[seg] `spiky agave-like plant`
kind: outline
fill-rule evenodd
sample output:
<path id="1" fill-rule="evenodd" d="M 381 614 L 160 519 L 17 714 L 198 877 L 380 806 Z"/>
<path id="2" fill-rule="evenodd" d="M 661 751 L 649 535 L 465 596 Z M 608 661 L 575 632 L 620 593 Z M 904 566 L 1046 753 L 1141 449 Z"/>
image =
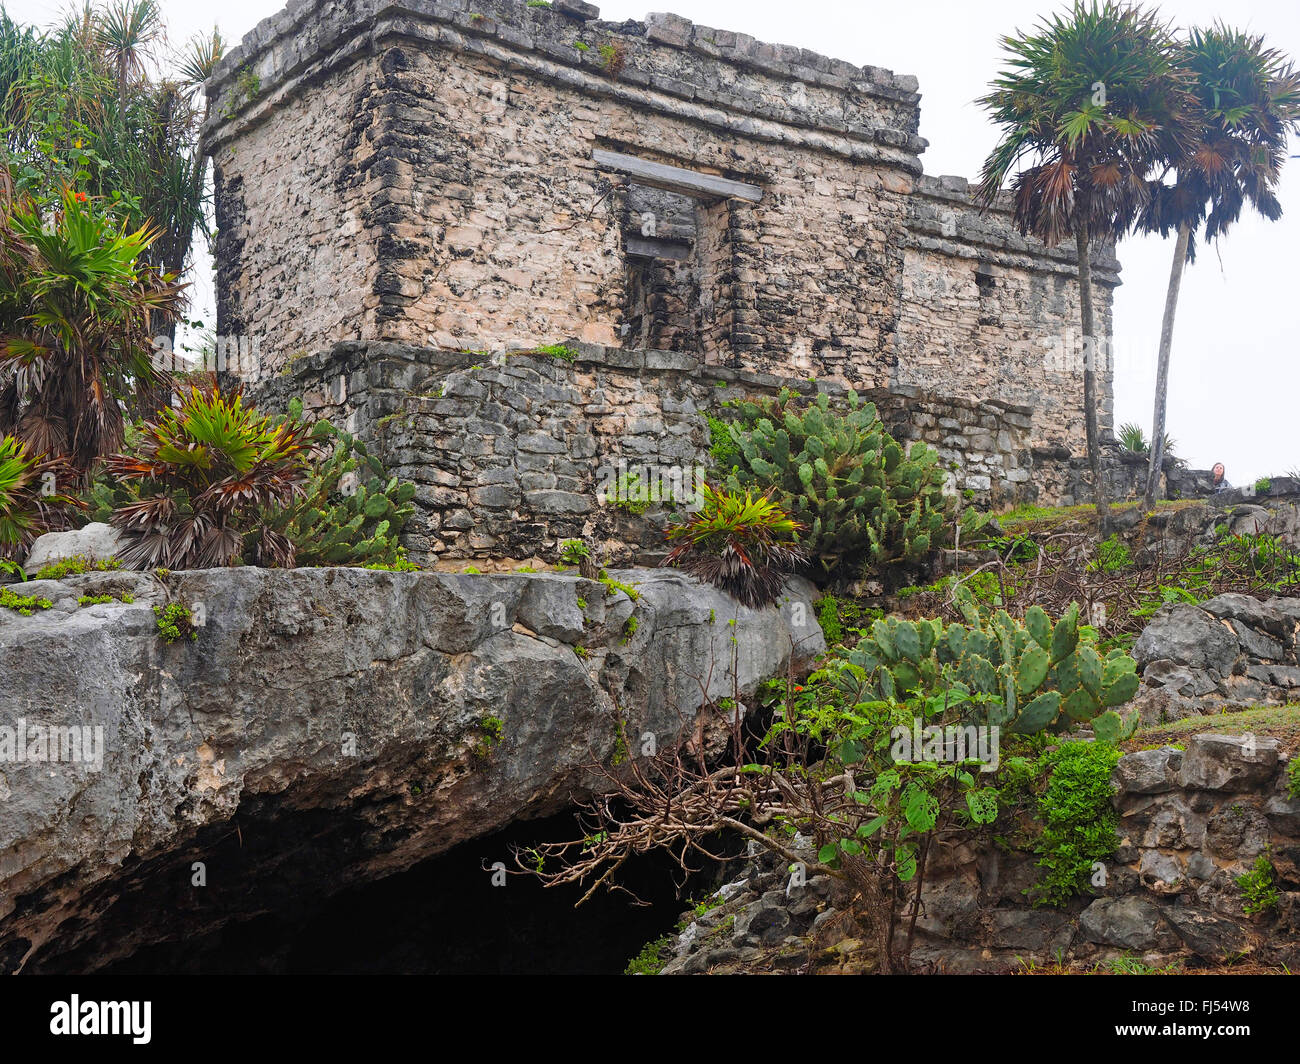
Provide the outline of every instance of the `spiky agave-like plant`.
<path id="1" fill-rule="evenodd" d="M 14 436 L 0 436 L 0 558 L 17 558 L 38 534 L 67 528 L 70 509 L 85 506 L 75 497 L 56 491 L 60 481 L 71 482 L 72 475 L 66 464 L 56 460 L 44 460 L 32 455 L 26 445 Z"/>
<path id="2" fill-rule="evenodd" d="M 247 553 L 263 565 L 292 567 L 296 555 L 291 539 L 267 525 L 264 510 L 288 504 L 301 493 L 314 445 L 308 427 L 300 422 L 274 419 L 244 405 L 240 390 L 224 391 L 212 380 L 205 388 L 193 387 L 178 409 L 164 409 L 143 426 L 135 453 L 113 455 L 106 463 L 109 473 L 121 481 L 139 486 L 140 498 L 117 509 L 110 520 L 129 541 L 119 555 L 126 564 L 145 569 L 160 567 L 179 569 L 225 566 L 240 563 Z"/>
<path id="3" fill-rule="evenodd" d="M 807 556 L 794 540 L 801 526 L 787 515 L 770 497 L 747 490 L 742 494 L 718 490 L 706 484 L 701 487 L 702 507 L 681 523 L 669 527 L 666 534 L 674 546 L 662 564 L 676 566 L 721 589 L 746 606 L 758 609 L 776 602 L 789 576 L 806 563 Z"/>

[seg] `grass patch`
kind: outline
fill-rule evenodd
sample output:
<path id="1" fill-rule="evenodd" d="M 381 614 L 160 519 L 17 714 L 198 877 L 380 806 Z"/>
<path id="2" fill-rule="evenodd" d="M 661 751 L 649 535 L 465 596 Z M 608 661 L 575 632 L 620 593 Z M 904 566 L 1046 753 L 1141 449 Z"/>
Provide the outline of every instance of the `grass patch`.
<path id="1" fill-rule="evenodd" d="M 1090 520 L 1095 513 L 1095 506 L 1091 503 L 1057 507 L 1043 507 L 1031 504 L 1023 504 L 1005 512 L 995 515 L 1000 526 L 1009 533 L 1034 532 L 1047 530 L 1073 520 Z M 1205 500 L 1188 499 L 1184 500 L 1162 500 L 1157 502 L 1154 509 L 1145 513 L 1167 510 L 1177 510 L 1205 504 Z M 1113 504 L 1111 508 L 1115 511 L 1131 510 L 1142 506 L 1138 500 Z"/>
<path id="2" fill-rule="evenodd" d="M 1140 728 L 1122 747 L 1127 752 L 1150 748 L 1154 745 L 1176 744 L 1195 734 L 1206 733 L 1235 735 L 1249 732 L 1259 737 L 1277 738 L 1283 750 L 1292 753 L 1300 751 L 1300 703 L 1283 706 L 1263 707 L 1234 711 L 1228 709 L 1218 713 L 1188 717 L 1173 722 Z"/>

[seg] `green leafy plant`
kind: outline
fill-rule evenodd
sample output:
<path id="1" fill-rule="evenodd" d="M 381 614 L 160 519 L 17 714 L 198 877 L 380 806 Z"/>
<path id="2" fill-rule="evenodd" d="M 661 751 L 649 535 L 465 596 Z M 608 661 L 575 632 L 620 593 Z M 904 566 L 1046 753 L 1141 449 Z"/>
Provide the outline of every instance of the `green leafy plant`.
<path id="1" fill-rule="evenodd" d="M 135 598 L 129 593 L 122 593 L 118 595 L 109 593 L 97 595 L 85 595 L 79 596 L 78 601 L 79 606 L 85 606 L 110 603 L 119 601 L 125 604 L 131 604 Z"/>
<path id="2" fill-rule="evenodd" d="M 121 569 L 122 563 L 118 558 L 100 559 L 92 559 L 80 554 L 73 557 L 50 563 L 40 568 L 32 579 L 40 580 L 49 579 L 58 580 L 70 575 L 79 575 L 91 572 L 115 571 Z"/>
<path id="3" fill-rule="evenodd" d="M 641 593 L 633 586 L 619 581 L 609 576 L 602 569 L 597 581 L 605 586 L 607 597 L 613 597 L 621 593 L 627 596 L 630 601 L 638 601 Z"/>
<path id="4" fill-rule="evenodd" d="M 1294 799 L 1300 797 L 1300 755 L 1292 758 L 1288 766 L 1287 774 L 1288 786 L 1288 796 Z"/>
<path id="5" fill-rule="evenodd" d="M 295 563 L 299 565 L 343 565 L 390 568 L 401 572 L 414 567 L 407 559 L 398 538 L 414 511 L 415 485 L 387 475 L 382 463 L 357 436 L 339 429 L 324 419 L 312 425 L 311 438 L 318 451 L 326 456 L 311 465 L 304 480 L 302 494 L 283 507 L 267 507 L 262 516 L 265 525 L 293 544 Z M 291 404 L 290 419 L 300 408 Z"/>
<path id="6" fill-rule="evenodd" d="M 569 539 L 562 542 L 560 549 L 560 559 L 563 564 L 574 566 L 580 565 L 583 559 L 591 557 L 591 551 L 586 543 L 578 539 Z"/>
<path id="7" fill-rule="evenodd" d="M 1136 424 L 1130 422 L 1120 426 L 1116 433 L 1116 438 L 1123 450 L 1132 455 L 1149 455 L 1150 446 L 1143 429 Z M 1175 457 L 1176 441 L 1167 434 L 1164 439 L 1163 452 L 1163 457 Z"/>
<path id="8" fill-rule="evenodd" d="M 617 78 L 621 73 L 626 60 L 626 46 L 620 41 L 612 41 L 598 46 L 597 50 L 603 70 L 612 78 Z"/>
<path id="9" fill-rule="evenodd" d="M 873 403 L 862 403 L 854 392 L 847 393 L 847 410 L 834 410 L 826 393 L 807 403 L 786 388 L 775 400 L 738 403 L 738 418 L 727 427 L 740 457 L 723 481 L 732 492 L 753 488 L 768 493 L 800 525 L 799 544 L 830 575 L 854 574 L 865 568 L 920 561 L 942 544 L 956 502 L 942 493 L 946 477 L 935 451 L 918 442 L 907 453 L 885 430 Z M 972 530 L 979 520 L 972 511 L 966 520 Z"/>
<path id="10" fill-rule="evenodd" d="M 710 454 L 715 468 L 725 471 L 729 471 L 740 453 L 738 445 L 732 436 L 728 422 L 722 419 L 706 413 L 705 416 L 710 435 Z"/>
<path id="11" fill-rule="evenodd" d="M 125 564 L 141 569 L 162 566 L 179 569 L 234 565 L 250 554 L 263 564 L 292 567 L 295 554 L 293 541 L 267 523 L 267 511 L 284 506 L 301 493 L 308 470 L 309 440 L 307 427 L 299 422 L 275 421 L 244 404 L 239 391 L 225 392 L 214 382 L 203 389 L 193 386 L 178 409 L 160 410 L 155 420 L 144 423 L 135 452 L 111 456 L 106 468 L 118 480 L 139 485 L 140 499 L 115 510 L 112 520 L 127 543 L 118 554 Z"/>
<path id="12" fill-rule="evenodd" d="M 790 576 L 806 562 L 806 554 L 794 541 L 799 527 L 773 500 L 747 489 L 743 494 L 718 490 L 705 483 L 701 489 L 702 506 L 682 522 L 668 527 L 666 535 L 673 546 L 663 563 L 683 569 L 716 586 L 750 608 L 762 608 L 777 600 Z"/>
<path id="13" fill-rule="evenodd" d="M 1264 477 L 1257 480 L 1254 485 L 1255 492 L 1259 494 L 1267 494 L 1271 488 L 1271 478 Z"/>
<path id="14" fill-rule="evenodd" d="M 53 604 L 51 600 L 37 595 L 20 596 L 9 587 L 2 587 L 0 591 L 0 607 L 14 610 L 23 615 L 30 616 L 35 609 L 50 609 Z"/>
<path id="15" fill-rule="evenodd" d="M 1246 915 L 1256 915 L 1275 910 L 1278 906 L 1279 900 L 1275 871 L 1268 854 L 1261 854 L 1256 859 L 1250 871 L 1237 878 L 1237 883 L 1241 891 L 1243 911 Z"/>
<path id="16" fill-rule="evenodd" d="M 1107 573 L 1113 573 L 1129 567 L 1133 564 L 1132 556 L 1127 546 L 1116 534 L 1112 534 L 1098 545 L 1097 556 L 1094 560 L 1088 563 L 1089 570 Z"/>
<path id="17" fill-rule="evenodd" d="M 194 622 L 191 609 L 182 603 L 173 601 L 164 606 L 156 606 L 152 608 L 156 616 L 156 626 L 163 641 L 168 644 L 183 638 L 193 641 L 198 640 L 198 629 Z"/>
<path id="18" fill-rule="evenodd" d="M 624 975 L 658 975 L 672 958 L 672 952 L 678 937 L 678 934 L 668 934 L 646 944 L 636 956 L 630 960 L 624 971 Z"/>
<path id="19" fill-rule="evenodd" d="M 0 194 L 0 370 L 9 374 L 9 384 L 0 394 L 0 432 L 12 433 L 36 455 L 63 458 L 77 478 L 85 475 L 97 459 L 116 449 L 123 440 L 125 408 L 141 387 L 156 381 L 153 335 L 177 313 L 181 287 L 149 268 L 144 254 L 159 233 L 143 227 L 131 233 L 98 203 L 69 187 L 64 189 L 56 205 L 47 211 L 34 200 L 12 200 Z"/>

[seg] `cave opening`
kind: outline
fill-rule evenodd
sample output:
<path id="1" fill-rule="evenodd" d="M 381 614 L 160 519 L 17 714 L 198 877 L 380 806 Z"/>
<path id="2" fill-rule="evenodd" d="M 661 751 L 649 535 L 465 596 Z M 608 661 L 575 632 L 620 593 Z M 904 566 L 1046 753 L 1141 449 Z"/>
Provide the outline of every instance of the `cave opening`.
<path id="1" fill-rule="evenodd" d="M 518 823 L 497 834 L 470 841 L 403 871 L 326 896 L 313 897 L 308 882 L 287 893 L 280 889 L 273 908 L 246 919 L 234 918 L 207 933 L 169 937 L 96 969 L 105 974 L 619 974 L 646 943 L 672 931 L 691 898 L 703 898 L 720 884 L 723 865 L 711 861 L 686 877 L 668 853 L 649 853 L 625 864 L 619 880 L 647 905 L 638 905 L 624 893 L 600 891 L 580 908 L 573 907 L 583 890 L 566 886 L 546 888 L 530 875 L 509 875 L 504 886 L 493 886 L 491 864 L 501 860 L 513 869 L 512 847 L 573 836 L 576 817 L 570 812 L 540 820 Z M 44 971 L 83 971 L 89 959 L 84 948 L 40 969 Z M 146 895 L 116 917 L 133 920 L 150 905 Z M 114 914 L 110 908 L 96 937 L 114 937 Z M 245 900 L 249 912 L 265 907 L 255 885 Z"/>

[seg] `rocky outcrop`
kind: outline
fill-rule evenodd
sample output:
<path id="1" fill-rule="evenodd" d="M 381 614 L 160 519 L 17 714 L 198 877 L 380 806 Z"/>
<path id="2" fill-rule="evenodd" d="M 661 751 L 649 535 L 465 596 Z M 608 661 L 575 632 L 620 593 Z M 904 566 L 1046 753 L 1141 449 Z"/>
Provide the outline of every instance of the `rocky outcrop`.
<path id="1" fill-rule="evenodd" d="M 599 782 L 591 767 L 638 755 L 650 735 L 661 748 L 691 730 L 703 698 L 748 697 L 763 679 L 801 667 L 824 646 L 804 583 L 793 586 L 783 606 L 755 612 L 673 570 L 613 572 L 640 597 L 565 574 L 390 573 L 352 569 L 265 570 L 243 568 L 154 575 L 109 571 L 20 586 L 53 604 L 28 616 L 0 609 L 0 960 L 0 970 L 94 969 L 161 937 L 178 938 L 401 869 L 513 821 L 562 810 Z M 164 642 L 155 613 L 170 602 L 190 609 L 196 637 Z M 105 914 L 120 933 L 104 942 Z M 111 602 L 81 605 L 80 597 L 106 595 Z M 239 882 L 222 895 L 232 873 L 237 856 Z"/>
<path id="2" fill-rule="evenodd" d="M 1143 681 L 1134 702 L 1146 723 L 1157 723 L 1230 706 L 1281 704 L 1300 699 L 1300 660 L 1297 656 L 1300 627 L 1300 597 L 1275 597 L 1263 601 L 1244 594 L 1225 594 L 1198 605 L 1187 603 L 1165 607 L 1156 614 L 1132 647 Z"/>
<path id="3" fill-rule="evenodd" d="M 1025 960 L 1089 967 L 1125 955 L 1140 955 L 1148 964 L 1223 964 L 1244 956 L 1266 964 L 1300 964 L 1300 798 L 1289 797 L 1286 757 L 1279 755 L 1277 740 L 1206 734 L 1189 739 L 1185 751 L 1170 747 L 1127 754 L 1119 762 L 1112 777 L 1119 844 L 1112 859 L 1102 863 L 1104 882 L 1062 908 L 1032 908 L 1024 891 L 1040 879 L 1034 853 L 993 844 L 935 849 L 928 872 L 913 961 L 920 969 L 960 972 L 1006 970 Z M 674 944 L 665 974 L 767 970 L 857 972 L 874 970 L 874 958 L 830 877 L 792 874 L 786 861 L 764 854 L 753 858 L 711 898 L 709 911 L 690 920 Z M 1272 863 L 1278 895 L 1276 907 L 1252 917 L 1245 913 L 1238 879 L 1265 853 Z"/>
<path id="4" fill-rule="evenodd" d="M 24 567 L 26 574 L 31 577 L 48 565 L 74 558 L 82 558 L 93 561 L 106 561 L 116 558 L 120 545 L 120 535 L 116 529 L 105 523 L 94 522 L 75 530 L 50 533 L 39 536 L 33 543 Z"/>

